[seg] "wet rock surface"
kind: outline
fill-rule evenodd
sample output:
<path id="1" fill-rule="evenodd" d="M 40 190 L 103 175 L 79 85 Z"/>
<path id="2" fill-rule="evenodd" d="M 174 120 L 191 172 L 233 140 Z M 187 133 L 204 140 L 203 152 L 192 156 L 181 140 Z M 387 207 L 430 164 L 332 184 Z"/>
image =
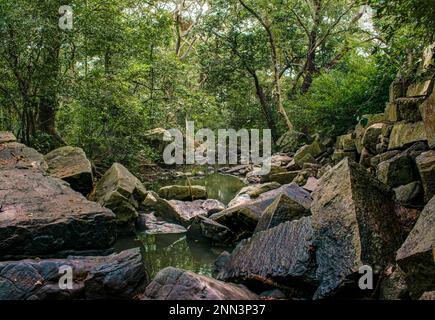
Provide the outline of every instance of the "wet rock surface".
<path id="1" fill-rule="evenodd" d="M 259 297 L 243 286 L 224 282 L 205 276 L 196 274 L 185 270 L 169 267 L 160 271 L 146 289 L 143 298 L 145 300 L 255 300 Z"/>
<path id="2" fill-rule="evenodd" d="M 313 226 L 316 243 L 316 254 L 318 266 L 317 274 L 320 284 L 315 296 L 317 298 L 323 298 L 336 292 L 358 271 L 360 266 L 365 265 L 371 266 L 376 274 L 385 268 L 388 263 L 394 261 L 395 252 L 401 243 L 401 231 L 398 219 L 395 213 L 395 205 L 391 191 L 369 174 L 363 167 L 349 159 L 345 159 L 322 177 L 318 188 L 313 194 L 313 204 L 311 208 L 313 216 Z"/>
<path id="3" fill-rule="evenodd" d="M 84 257 L 72 256 L 66 259 L 30 260 L 0 262 L 0 300 L 40 300 L 47 299 L 51 300 L 90 299 L 130 299 L 143 292 L 149 281 L 139 249 L 133 249 L 105 257 Z M 71 283 L 72 287 L 67 288 L 68 282 L 60 277 L 67 275 L 69 269 L 72 276 Z"/>

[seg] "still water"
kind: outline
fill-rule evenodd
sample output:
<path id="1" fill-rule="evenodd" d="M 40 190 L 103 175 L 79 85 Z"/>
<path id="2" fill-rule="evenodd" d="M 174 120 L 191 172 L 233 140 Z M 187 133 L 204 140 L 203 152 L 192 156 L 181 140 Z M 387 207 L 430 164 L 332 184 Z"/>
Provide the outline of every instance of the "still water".
<path id="1" fill-rule="evenodd" d="M 228 204 L 235 196 L 245 185 L 240 179 L 234 176 L 225 174 L 216 173 L 212 173 L 203 177 L 197 178 L 189 178 L 192 185 L 197 185 L 206 186 L 208 194 L 208 198 L 213 199 L 219 200 L 225 204 Z M 156 190 L 160 187 L 172 185 L 189 185 L 186 178 L 181 179 L 171 180 L 166 180 L 161 182 L 155 186 Z"/>
<path id="2" fill-rule="evenodd" d="M 207 243 L 189 240 L 183 235 L 149 235 L 144 232 L 140 232 L 133 237 L 118 240 L 115 246 L 117 252 L 132 248 L 140 247 L 143 258 L 151 277 L 154 277 L 157 272 L 166 267 L 170 266 L 193 271 L 193 272 L 210 276 L 212 273 L 213 263 L 221 252 L 229 249 L 212 247 Z M 192 185 L 201 185 L 206 186 L 209 198 L 219 200 L 226 204 L 236 195 L 239 190 L 245 186 L 238 177 L 216 173 L 200 178 L 191 178 Z M 187 184 L 187 179 L 177 179 L 179 180 L 165 181 L 155 187 L 178 184 L 182 185 Z"/>

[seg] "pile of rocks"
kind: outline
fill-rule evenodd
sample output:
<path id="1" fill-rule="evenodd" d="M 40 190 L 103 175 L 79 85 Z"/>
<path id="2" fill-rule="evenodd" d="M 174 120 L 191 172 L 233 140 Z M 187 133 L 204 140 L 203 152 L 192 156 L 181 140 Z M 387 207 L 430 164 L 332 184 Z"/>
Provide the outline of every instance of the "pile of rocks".
<path id="1" fill-rule="evenodd" d="M 113 251 L 112 247 L 117 237 L 117 214 L 95 202 L 87 200 L 83 195 L 89 193 L 93 187 L 92 173 L 90 164 L 82 150 L 78 148 L 65 147 L 54 151 L 44 157 L 35 150 L 17 142 L 14 136 L 7 132 L 0 132 L 0 262 L 0 299 L 130 299 L 143 292 L 149 280 L 139 249 L 130 250 L 107 256 Z M 63 283 L 62 277 L 68 277 L 68 279 Z"/>

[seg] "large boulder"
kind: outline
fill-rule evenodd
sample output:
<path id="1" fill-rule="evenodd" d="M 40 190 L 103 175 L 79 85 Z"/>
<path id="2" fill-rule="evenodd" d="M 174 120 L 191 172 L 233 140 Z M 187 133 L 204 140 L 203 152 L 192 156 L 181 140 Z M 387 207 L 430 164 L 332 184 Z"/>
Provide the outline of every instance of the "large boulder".
<path id="1" fill-rule="evenodd" d="M 356 141 L 355 142 L 358 153 L 361 153 L 363 148 L 362 144 L 362 140 L 364 136 L 366 129 L 373 124 L 385 121 L 385 117 L 384 113 L 380 113 L 378 114 L 368 114 L 364 115 L 360 118 L 358 123 L 355 129 L 355 137 Z"/>
<path id="2" fill-rule="evenodd" d="M 383 123 L 375 123 L 367 128 L 364 135 L 362 139 L 362 144 L 363 148 L 365 148 L 372 154 L 376 154 L 377 152 L 376 146 L 377 146 L 379 139 L 379 138 L 386 129 L 387 124 Z"/>
<path id="3" fill-rule="evenodd" d="M 430 97 L 425 100 L 425 102 L 420 105 L 420 112 L 422 116 L 425 130 L 428 141 L 428 143 L 431 148 L 435 148 L 435 90 L 430 96 Z"/>
<path id="4" fill-rule="evenodd" d="M 419 110 L 419 106 L 423 100 L 420 98 L 398 98 L 395 102 L 387 104 L 387 107 L 385 111 L 386 117 L 388 121 L 396 122 L 399 121 L 417 122 L 422 120 L 422 118 Z"/>
<path id="5" fill-rule="evenodd" d="M 435 290 L 435 214 L 435 195 L 428 203 L 422 212 L 414 227 L 400 248 L 397 252 L 396 260 L 400 267 L 407 275 L 407 280 L 410 292 L 413 298 L 418 298 L 425 291 L 431 291 Z"/>
<path id="6" fill-rule="evenodd" d="M 302 219 L 283 223 L 271 229 L 254 234 L 250 239 L 241 241 L 231 255 L 230 259 L 216 277 L 220 280 L 239 282 L 260 287 L 265 286 L 275 283 L 292 288 L 310 295 L 314 292 L 316 281 L 315 271 L 316 267 L 313 243 L 313 233 L 310 216 L 301 218 Z"/>
<path id="7" fill-rule="evenodd" d="M 396 149 L 400 149 L 406 147 L 406 146 L 419 141 L 427 141 L 427 137 L 423 121 L 412 123 L 403 122 L 399 122 L 394 125 L 390 135 L 390 137 L 388 149 L 391 150 Z"/>
<path id="8" fill-rule="evenodd" d="M 253 233 L 261 216 L 266 208 L 273 203 L 273 202 L 280 194 L 284 194 L 289 198 L 305 207 L 310 205 L 311 201 L 311 194 L 296 184 L 292 183 L 264 193 L 255 199 L 249 199 L 242 203 L 234 206 L 230 206 L 225 210 L 211 216 L 209 217 L 213 220 L 228 227 L 235 235 L 237 240 L 248 237 Z"/>
<path id="9" fill-rule="evenodd" d="M 268 182 L 270 183 L 259 184 L 251 186 L 250 187 L 248 192 L 247 190 L 247 194 L 252 198 L 257 198 L 262 194 L 271 190 L 273 190 L 278 188 L 282 185 L 280 183 L 276 182 Z"/>
<path id="10" fill-rule="evenodd" d="M 313 194 L 313 203 L 311 207 L 313 226 L 315 236 L 316 254 L 318 266 L 317 274 L 320 284 L 314 298 L 323 298 L 331 295 L 346 287 L 351 290 L 356 287 L 355 278 L 361 266 L 366 265 L 371 266 L 375 275 L 380 273 L 394 258 L 395 253 L 401 242 L 401 231 L 395 211 L 394 193 L 367 172 L 365 168 L 351 160 L 345 159 L 321 177 L 319 186 Z"/>
<path id="11" fill-rule="evenodd" d="M 224 282 L 202 275 L 196 274 L 192 272 L 171 267 L 167 267 L 159 272 L 153 280 L 147 287 L 143 296 L 143 300 L 257 300 L 259 297 L 243 286 Z"/>
<path id="12" fill-rule="evenodd" d="M 429 201 L 435 193 L 435 150 L 430 150 L 419 155 L 416 159 L 417 166 L 419 171 L 425 194 L 425 201 Z"/>
<path id="13" fill-rule="evenodd" d="M 320 155 L 325 151 L 324 146 L 321 145 L 318 141 L 314 141 L 313 143 L 309 145 L 305 145 L 298 150 L 294 156 L 294 160 L 297 165 L 303 165 L 303 163 L 308 162 L 312 162 L 312 158 L 313 159 Z"/>
<path id="14" fill-rule="evenodd" d="M 5 131 L 0 131 L 0 144 L 2 144 L 12 142 L 16 142 L 17 140 L 13 133 Z"/>
<path id="15" fill-rule="evenodd" d="M 298 202 L 290 198 L 284 194 L 280 194 L 274 201 L 271 205 L 266 208 L 260 217 L 259 221 L 256 227 L 255 232 L 263 231 L 274 227 L 280 224 L 288 221 L 300 219 L 304 216 L 308 216 L 310 212 L 311 201 L 303 202 L 305 203 Z M 309 199 L 308 194 L 306 199 Z"/>
<path id="16" fill-rule="evenodd" d="M 11 141 L 13 142 L 7 142 L 0 144 L 0 169 L 11 169 L 15 168 L 22 169 L 36 169 L 45 173 L 48 167 L 43 155 L 38 152 L 34 149 L 28 147 L 23 144 L 17 142 Z M 9 141 L 14 139 L 8 135 L 4 135 L 3 138 L 4 141 Z"/>
<path id="17" fill-rule="evenodd" d="M 131 299 L 143 292 L 148 282 L 148 277 L 139 248 L 104 257 L 84 257 L 72 256 L 65 259 L 31 260 L 0 262 L 0 300 L 42 300 L 46 299 L 53 300 L 86 299 L 90 300 L 99 299 Z M 60 278 L 66 274 L 67 270 L 71 270 L 72 280 L 72 288 L 62 289 L 60 284 L 66 285 Z"/>
<path id="18" fill-rule="evenodd" d="M 109 248 L 115 241 L 116 233 L 114 220 L 115 216 L 110 210 L 102 207 L 97 203 L 88 201 L 80 194 L 72 190 L 61 180 L 46 175 L 39 170 L 17 169 L 1 169 L 0 174 L 0 257 L 15 256 L 34 256 L 46 255 L 62 251 L 73 250 L 78 251 Z"/>
<path id="19" fill-rule="evenodd" d="M 433 81 L 432 79 L 428 79 L 423 81 L 414 83 L 408 86 L 407 93 L 406 92 L 407 97 L 424 97 L 431 93 L 433 86 Z"/>
<path id="20" fill-rule="evenodd" d="M 304 144 L 308 143 L 308 138 L 305 134 L 295 131 L 288 131 L 277 140 L 276 144 L 280 151 L 286 153 L 295 152 Z"/>
<path id="21" fill-rule="evenodd" d="M 418 171 L 415 163 L 412 158 L 405 153 L 401 153 L 386 161 L 379 163 L 376 169 L 376 174 L 378 179 L 382 182 L 393 188 L 410 183 L 419 179 Z"/>
<path id="22" fill-rule="evenodd" d="M 204 201 L 198 200 L 191 202 L 175 200 L 168 200 L 161 198 L 154 192 L 149 192 L 143 204 L 145 206 L 155 211 L 155 215 L 167 221 L 175 222 L 187 227 L 191 224 L 193 218 L 199 215 L 208 216 L 208 211 L 203 207 Z"/>
<path id="23" fill-rule="evenodd" d="M 182 201 L 187 200 L 206 199 L 207 197 L 207 192 L 206 187 L 202 186 L 195 185 L 189 186 L 175 185 L 170 186 L 166 186 L 159 189 L 158 192 L 159 196 L 165 199 L 170 200 L 180 200 Z"/>
<path id="24" fill-rule="evenodd" d="M 224 225 L 220 224 L 213 220 L 201 215 L 198 215 L 192 219 L 192 222 L 188 229 L 188 237 L 193 239 L 200 240 L 204 239 L 216 244 L 221 245 L 228 244 L 233 240 L 234 236 L 230 229 Z"/>
<path id="25" fill-rule="evenodd" d="M 134 223 L 138 215 L 137 210 L 140 204 L 147 196 L 147 191 L 141 182 L 123 166 L 118 163 L 114 163 L 110 169 L 106 172 L 96 186 L 95 191 L 90 198 L 96 201 L 102 205 L 112 210 L 116 215 L 116 221 L 119 233 L 124 234 L 130 234 L 134 233 Z"/>
<path id="26" fill-rule="evenodd" d="M 48 165 L 48 173 L 53 176 L 64 180 L 69 183 L 70 187 L 86 196 L 92 191 L 93 185 L 93 179 L 91 163 L 87 158 L 85 152 L 80 148 L 68 146 L 65 146 L 52 151 L 45 156 L 45 160 Z"/>
<path id="27" fill-rule="evenodd" d="M 165 234 L 183 234 L 187 232 L 187 229 L 180 225 L 171 223 L 164 220 L 160 218 L 155 216 L 155 214 L 151 212 L 152 213 L 140 213 L 138 219 L 136 223 L 136 228 L 141 231 L 144 231 L 148 234 L 156 235 Z"/>
<path id="28" fill-rule="evenodd" d="M 342 135 L 337 137 L 337 148 L 344 151 L 355 151 L 356 149 L 355 138 L 355 134 L 353 133 L 348 133 L 350 134 Z"/>

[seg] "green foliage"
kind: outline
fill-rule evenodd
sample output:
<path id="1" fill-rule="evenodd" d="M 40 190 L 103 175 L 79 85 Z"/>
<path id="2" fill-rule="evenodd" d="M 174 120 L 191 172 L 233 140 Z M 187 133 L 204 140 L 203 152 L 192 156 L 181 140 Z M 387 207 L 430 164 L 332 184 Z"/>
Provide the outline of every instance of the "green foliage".
<path id="1" fill-rule="evenodd" d="M 344 133 L 356 124 L 358 116 L 365 114 L 384 112 L 385 103 L 388 99 L 388 87 L 394 76 L 394 72 L 384 74 L 373 59 L 359 53 L 353 53 L 348 55 L 334 71 L 323 73 L 315 79 L 308 93 L 288 102 L 287 107 L 290 115 L 299 130 L 312 134 L 318 132 L 332 132 L 336 134 Z"/>

